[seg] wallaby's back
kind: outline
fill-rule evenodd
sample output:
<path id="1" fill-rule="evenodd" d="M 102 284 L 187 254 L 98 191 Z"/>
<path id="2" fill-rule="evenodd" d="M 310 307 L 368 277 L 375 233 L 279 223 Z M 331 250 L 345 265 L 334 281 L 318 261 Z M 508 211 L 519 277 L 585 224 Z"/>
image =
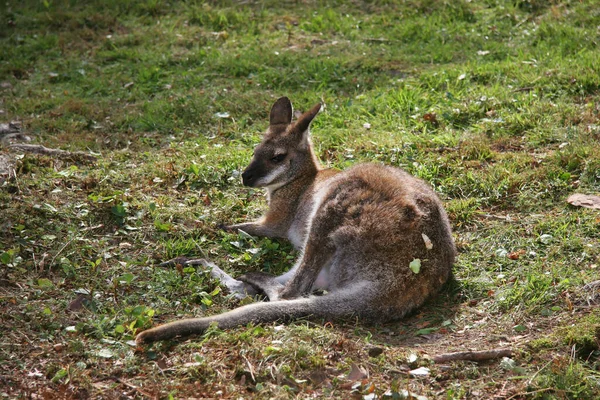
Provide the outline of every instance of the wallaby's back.
<path id="1" fill-rule="evenodd" d="M 363 279 L 377 284 L 376 299 L 369 308 L 362 313 L 365 318 L 379 321 L 399 318 L 418 307 L 432 294 L 436 292 L 450 277 L 455 255 L 455 249 L 447 216 L 436 194 L 422 181 L 397 168 L 374 164 L 360 164 L 330 178 L 327 187 L 316 195 L 323 197 L 312 218 L 311 224 L 322 223 L 327 225 L 328 237 L 335 249 L 330 268 L 332 290 Z M 422 264 L 417 274 L 409 266 L 416 258 Z M 311 225 L 310 231 L 320 230 Z M 321 240 L 324 246 L 328 240 Z"/>

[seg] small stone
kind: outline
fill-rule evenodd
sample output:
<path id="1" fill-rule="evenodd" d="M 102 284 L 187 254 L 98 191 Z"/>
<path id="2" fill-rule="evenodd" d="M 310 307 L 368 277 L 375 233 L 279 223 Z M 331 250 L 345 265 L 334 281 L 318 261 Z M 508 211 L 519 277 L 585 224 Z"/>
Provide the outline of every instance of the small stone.
<path id="1" fill-rule="evenodd" d="M 377 357 L 383 353 L 384 351 L 384 349 L 380 347 L 372 347 L 368 349 L 368 353 L 369 357 Z"/>
<path id="2" fill-rule="evenodd" d="M 429 368 L 423 367 L 422 367 L 409 371 L 409 373 L 410 375 L 416 377 L 421 377 L 428 376 L 430 375 L 430 371 Z"/>
<path id="3" fill-rule="evenodd" d="M 540 242 L 541 242 L 544 244 L 549 244 L 552 240 L 553 239 L 552 235 L 546 234 L 542 234 L 539 238 Z"/>

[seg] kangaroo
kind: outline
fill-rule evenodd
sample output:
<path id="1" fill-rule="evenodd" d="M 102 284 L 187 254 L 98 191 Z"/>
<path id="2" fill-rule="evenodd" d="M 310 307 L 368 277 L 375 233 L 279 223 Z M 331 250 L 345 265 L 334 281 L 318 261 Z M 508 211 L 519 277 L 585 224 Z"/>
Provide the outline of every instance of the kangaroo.
<path id="1" fill-rule="evenodd" d="M 259 272 L 249 273 L 235 280 L 213 264 L 203 260 L 204 264 L 233 291 L 241 296 L 262 291 L 270 301 L 249 304 L 219 315 L 175 321 L 141 332 L 136 339 L 139 344 L 203 333 L 213 322 L 222 330 L 252 323 L 263 323 L 311 316 L 328 320 L 354 316 L 367 323 L 382 322 L 399 319 L 419 307 L 442 287 L 451 275 L 456 252 L 447 215 L 438 197 L 426 183 L 397 168 L 371 163 L 359 164 L 345 171 L 322 168 L 314 152 L 309 136 L 309 126 L 322 107 L 318 103 L 292 123 L 292 104 L 286 96 L 275 101 L 270 112 L 270 124 L 260 144 L 255 148 L 252 160 L 242 174 L 244 186 L 267 188 L 268 209 L 265 215 L 256 221 L 228 226 L 228 230 L 241 230 L 251 235 L 286 238 L 300 251 L 300 257 L 288 272 L 278 277 Z M 319 296 L 312 293 L 322 291 Z"/>

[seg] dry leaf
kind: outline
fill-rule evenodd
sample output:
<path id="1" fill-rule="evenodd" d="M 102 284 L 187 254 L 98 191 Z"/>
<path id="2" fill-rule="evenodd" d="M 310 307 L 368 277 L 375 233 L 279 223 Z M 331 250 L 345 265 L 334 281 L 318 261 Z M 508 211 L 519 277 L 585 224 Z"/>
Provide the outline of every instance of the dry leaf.
<path id="1" fill-rule="evenodd" d="M 595 209 L 600 209 L 600 196 L 588 195 L 576 193 L 569 196 L 567 202 L 574 206 Z"/>
<path id="2" fill-rule="evenodd" d="M 345 378 L 351 381 L 356 381 L 368 378 L 368 374 L 366 370 L 357 365 L 357 364 L 353 363 L 351 366 L 351 370 Z"/>
<path id="3" fill-rule="evenodd" d="M 520 256 L 525 254 L 526 252 L 525 250 L 521 249 L 516 251 L 508 254 L 508 258 L 512 260 L 517 260 L 521 257 Z"/>
<path id="4" fill-rule="evenodd" d="M 437 119 L 437 117 L 435 113 L 427 113 L 423 115 L 423 120 L 430 123 L 435 126 L 437 126 L 439 123 Z"/>
<path id="5" fill-rule="evenodd" d="M 88 300 L 88 296 L 83 294 L 78 294 L 78 296 L 72 301 L 71 301 L 67 307 L 68 310 L 73 311 L 79 311 L 84 308 L 84 303 Z"/>
<path id="6" fill-rule="evenodd" d="M 426 234 L 422 233 L 422 237 L 425 243 L 427 250 L 431 250 L 433 248 L 433 244 L 429 237 Z"/>

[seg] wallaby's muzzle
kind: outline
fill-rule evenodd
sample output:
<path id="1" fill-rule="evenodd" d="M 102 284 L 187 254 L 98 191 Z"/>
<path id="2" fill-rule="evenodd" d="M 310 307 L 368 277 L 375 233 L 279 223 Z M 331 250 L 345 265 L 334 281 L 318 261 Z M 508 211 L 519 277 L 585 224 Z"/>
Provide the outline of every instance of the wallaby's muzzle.
<path id="1" fill-rule="evenodd" d="M 242 174 L 242 181 L 244 186 L 252 187 L 252 185 L 255 179 L 254 178 L 251 172 L 248 172 L 246 169 Z"/>
<path id="2" fill-rule="evenodd" d="M 256 183 L 257 179 L 260 176 L 257 172 L 255 167 L 252 162 L 242 173 L 242 181 L 244 186 L 250 187 L 254 187 Z"/>

